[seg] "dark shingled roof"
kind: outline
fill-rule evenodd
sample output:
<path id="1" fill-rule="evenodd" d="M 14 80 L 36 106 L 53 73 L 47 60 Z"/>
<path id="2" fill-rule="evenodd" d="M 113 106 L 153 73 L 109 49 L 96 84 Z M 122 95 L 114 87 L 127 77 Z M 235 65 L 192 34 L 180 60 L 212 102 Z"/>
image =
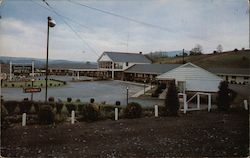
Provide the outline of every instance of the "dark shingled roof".
<path id="1" fill-rule="evenodd" d="M 131 53 L 115 52 L 104 52 L 104 54 L 108 55 L 110 59 L 111 59 L 115 62 L 126 62 L 141 63 L 151 63 L 151 61 L 146 57 L 142 54 L 136 53 Z"/>
<path id="2" fill-rule="evenodd" d="M 86 63 L 79 64 L 71 63 L 73 64 L 69 63 L 64 63 L 66 64 L 50 64 L 49 67 L 51 69 L 96 69 L 98 68 L 97 64 L 84 64 Z"/>
<path id="3" fill-rule="evenodd" d="M 125 72 L 130 73 L 139 73 L 156 74 L 162 74 L 171 70 L 180 66 L 182 65 L 180 64 L 137 64 L 131 67 L 126 70 L 125 71 Z"/>
<path id="4" fill-rule="evenodd" d="M 243 69 L 245 68 L 209 68 L 208 71 L 209 71 L 216 74 L 228 74 L 243 75 L 250 75 L 250 68 L 246 69 L 248 68 Z"/>

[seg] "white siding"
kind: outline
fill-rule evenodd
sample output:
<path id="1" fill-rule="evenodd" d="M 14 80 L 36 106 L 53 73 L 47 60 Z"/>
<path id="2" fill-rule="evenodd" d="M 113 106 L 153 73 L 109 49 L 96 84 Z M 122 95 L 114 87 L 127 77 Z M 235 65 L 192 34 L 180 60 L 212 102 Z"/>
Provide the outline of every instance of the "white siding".
<path id="1" fill-rule="evenodd" d="M 103 54 L 99 60 L 100 61 L 113 61 L 109 58 L 110 57 L 105 54 Z"/>
<path id="2" fill-rule="evenodd" d="M 185 81 L 186 83 L 186 90 L 189 91 L 197 91 L 214 92 L 218 91 L 218 86 L 222 79 L 215 75 L 197 66 L 190 63 L 188 63 L 186 64 L 176 68 L 157 77 L 157 79 L 161 80 L 165 80 L 174 79 L 177 81 Z"/>

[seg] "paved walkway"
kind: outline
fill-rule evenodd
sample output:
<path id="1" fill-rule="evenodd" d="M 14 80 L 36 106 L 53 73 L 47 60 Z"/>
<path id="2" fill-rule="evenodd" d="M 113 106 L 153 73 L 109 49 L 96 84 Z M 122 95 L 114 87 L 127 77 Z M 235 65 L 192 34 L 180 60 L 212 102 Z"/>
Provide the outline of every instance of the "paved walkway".
<path id="1" fill-rule="evenodd" d="M 131 97 L 135 97 L 135 98 L 140 96 L 141 95 L 145 94 L 144 93 L 144 89 L 142 90 L 131 96 Z M 145 93 L 150 90 L 151 90 L 151 86 L 149 86 L 145 88 Z M 152 87 L 153 89 L 153 86 Z"/>

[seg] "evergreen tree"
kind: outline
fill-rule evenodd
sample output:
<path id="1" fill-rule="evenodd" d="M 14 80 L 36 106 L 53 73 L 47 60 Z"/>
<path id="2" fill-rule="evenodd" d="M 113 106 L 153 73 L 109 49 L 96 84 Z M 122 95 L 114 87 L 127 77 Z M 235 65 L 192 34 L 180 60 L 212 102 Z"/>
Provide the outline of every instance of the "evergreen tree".
<path id="1" fill-rule="evenodd" d="M 223 81 L 220 83 L 219 90 L 217 93 L 218 97 L 217 95 L 217 106 L 219 110 L 224 111 L 228 111 L 230 107 L 230 104 L 231 100 L 232 100 L 230 95 L 231 91 L 228 87 L 228 83 L 225 81 Z"/>
<path id="2" fill-rule="evenodd" d="M 179 105 L 180 107 L 179 102 L 178 94 L 175 84 L 173 80 L 170 84 L 170 85 L 167 92 L 165 101 L 166 111 L 168 116 L 176 116 L 178 115 Z"/>

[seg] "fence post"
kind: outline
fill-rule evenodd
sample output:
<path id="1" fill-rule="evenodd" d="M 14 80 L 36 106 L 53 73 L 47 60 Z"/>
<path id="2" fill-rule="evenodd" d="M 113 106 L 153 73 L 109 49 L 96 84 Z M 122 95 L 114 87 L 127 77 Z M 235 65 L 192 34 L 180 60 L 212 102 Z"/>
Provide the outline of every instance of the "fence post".
<path id="1" fill-rule="evenodd" d="M 187 104 L 187 98 L 186 94 L 183 94 L 183 98 L 184 110 L 185 115 L 187 110 L 188 109 Z"/>
<path id="2" fill-rule="evenodd" d="M 71 112 L 71 124 L 74 124 L 75 120 L 75 111 L 73 109 Z"/>
<path id="3" fill-rule="evenodd" d="M 115 108 L 115 119 L 117 122 L 118 118 L 118 108 Z"/>
<path id="4" fill-rule="evenodd" d="M 155 111 L 155 117 L 158 117 L 158 105 L 155 105 L 155 109 L 154 107 Z"/>
<path id="5" fill-rule="evenodd" d="M 211 94 L 208 94 L 208 112 L 210 112 L 211 108 Z"/>
<path id="6" fill-rule="evenodd" d="M 23 113 L 22 118 L 22 126 L 26 126 L 26 113 Z"/>
<path id="7" fill-rule="evenodd" d="M 247 100 L 244 100 L 244 106 L 245 110 L 248 110 L 248 105 Z"/>

